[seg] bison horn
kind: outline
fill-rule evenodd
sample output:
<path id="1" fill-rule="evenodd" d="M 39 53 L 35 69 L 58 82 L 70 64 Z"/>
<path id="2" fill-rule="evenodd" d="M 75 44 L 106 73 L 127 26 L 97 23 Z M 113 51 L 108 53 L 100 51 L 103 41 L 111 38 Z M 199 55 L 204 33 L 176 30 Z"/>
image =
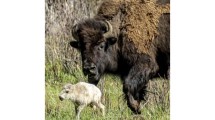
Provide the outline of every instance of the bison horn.
<path id="1" fill-rule="evenodd" d="M 79 41 L 79 38 L 77 34 L 78 27 L 77 24 L 73 26 L 72 31 L 72 36 L 75 40 Z"/>
<path id="2" fill-rule="evenodd" d="M 107 38 L 111 36 L 112 34 L 113 29 L 111 24 L 109 23 L 111 22 L 105 21 L 106 32 L 102 35 L 106 38 Z"/>

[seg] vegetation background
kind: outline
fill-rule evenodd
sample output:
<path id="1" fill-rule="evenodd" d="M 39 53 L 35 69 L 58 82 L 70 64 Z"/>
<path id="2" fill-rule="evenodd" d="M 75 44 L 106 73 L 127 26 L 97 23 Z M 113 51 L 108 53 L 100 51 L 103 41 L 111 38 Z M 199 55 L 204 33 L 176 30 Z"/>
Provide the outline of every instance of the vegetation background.
<path id="1" fill-rule="evenodd" d="M 67 83 L 75 83 L 79 81 L 85 81 L 86 79 L 82 73 L 81 69 L 81 65 L 80 56 L 78 51 L 70 47 L 68 43 L 72 40 L 71 31 L 71 27 L 75 24 L 81 20 L 88 18 L 92 18 L 95 14 L 99 6 L 103 0 L 45 0 L 45 17 L 46 21 L 45 26 L 45 65 L 46 63 L 45 72 L 45 88 L 46 92 L 45 99 L 45 112 L 46 120 L 69 120 L 74 119 L 75 115 L 74 109 L 74 105 L 69 101 L 61 101 L 58 99 L 58 95 L 61 90 L 63 85 Z M 106 107 L 106 114 L 105 118 L 101 117 L 101 113 L 97 111 L 93 111 L 90 107 L 84 109 L 81 115 L 81 119 L 86 120 L 91 120 L 93 119 L 98 120 L 102 119 L 107 120 L 131 120 L 135 119 L 154 120 L 170 120 L 170 103 L 169 96 L 170 94 L 169 89 L 170 89 L 168 80 L 162 80 L 158 79 L 150 81 L 148 87 L 148 94 L 146 97 L 146 102 L 142 102 L 142 115 L 138 116 L 133 115 L 123 99 L 122 86 L 120 79 L 116 76 L 107 75 L 103 77 L 98 86 L 102 90 L 103 94 L 103 102 Z"/>

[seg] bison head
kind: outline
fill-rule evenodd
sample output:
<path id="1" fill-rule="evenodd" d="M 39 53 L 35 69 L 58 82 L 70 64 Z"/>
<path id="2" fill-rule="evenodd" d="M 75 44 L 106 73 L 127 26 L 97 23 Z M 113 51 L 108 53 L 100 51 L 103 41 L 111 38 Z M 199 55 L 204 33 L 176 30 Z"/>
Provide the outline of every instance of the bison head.
<path id="1" fill-rule="evenodd" d="M 90 19 L 76 25 L 73 27 L 72 34 L 76 41 L 69 42 L 71 46 L 80 50 L 82 58 L 82 62 L 83 72 L 86 75 L 88 75 L 88 81 L 96 85 L 108 66 L 110 65 L 111 54 L 110 51 L 110 46 L 111 46 L 116 43 L 117 39 L 116 38 L 112 36 L 112 26 L 108 21 L 104 21 L 98 20 Z"/>

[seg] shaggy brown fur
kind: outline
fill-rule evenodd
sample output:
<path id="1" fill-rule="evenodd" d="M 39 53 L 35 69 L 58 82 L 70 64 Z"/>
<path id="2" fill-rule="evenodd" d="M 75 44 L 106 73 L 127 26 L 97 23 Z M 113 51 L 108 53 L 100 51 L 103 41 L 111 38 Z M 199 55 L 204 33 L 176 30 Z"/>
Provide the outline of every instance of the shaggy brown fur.
<path id="1" fill-rule="evenodd" d="M 152 54 L 156 53 L 153 51 L 154 41 L 155 43 L 154 38 L 159 35 L 159 33 L 157 29 L 158 27 L 159 19 L 163 13 L 170 13 L 170 4 L 162 5 L 156 4 L 155 2 L 157 1 L 153 0 L 149 0 L 143 3 L 142 0 L 117 0 L 115 1 L 108 1 L 103 3 L 102 6 L 107 6 L 105 7 L 100 7 L 98 14 L 99 17 L 103 17 L 106 19 L 114 21 L 113 24 L 116 28 L 116 24 L 118 24 L 119 29 L 125 29 L 126 33 L 125 34 L 132 43 L 134 43 L 138 53 L 143 53 Z M 121 15 L 120 21 L 112 20 L 113 18 L 117 16 L 117 14 L 122 14 L 121 11 L 123 11 L 123 15 Z"/>
<path id="2" fill-rule="evenodd" d="M 105 18 L 106 19 L 110 20 L 113 19 L 113 16 L 114 18 L 121 8 L 120 6 L 122 5 L 122 0 L 107 0 L 100 6 L 107 6 L 105 7 L 100 7 L 98 11 L 97 15 L 101 17 L 101 16 Z"/>

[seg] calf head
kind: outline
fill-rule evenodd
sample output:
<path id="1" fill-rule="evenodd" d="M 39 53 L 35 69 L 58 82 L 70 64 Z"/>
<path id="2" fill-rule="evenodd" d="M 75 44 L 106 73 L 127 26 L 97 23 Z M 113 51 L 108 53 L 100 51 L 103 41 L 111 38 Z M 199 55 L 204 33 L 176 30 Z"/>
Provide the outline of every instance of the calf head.
<path id="1" fill-rule="evenodd" d="M 72 84 L 66 84 L 63 88 L 59 95 L 59 99 L 62 101 L 65 99 L 69 99 L 69 95 L 72 91 Z"/>
<path id="2" fill-rule="evenodd" d="M 111 53 L 109 52 L 108 52 L 111 45 L 115 44 L 117 40 L 113 37 L 111 36 L 112 32 L 112 27 L 110 23 L 106 21 L 97 20 L 93 19 L 89 19 L 85 21 L 78 24 L 73 27 L 72 34 L 76 41 L 74 41 L 70 42 L 70 45 L 75 48 L 76 48 L 81 51 L 82 61 L 83 73 L 88 76 L 88 81 L 93 84 L 97 85 L 98 82 L 101 77 L 105 71 L 105 70 L 110 63 L 110 57 Z"/>

